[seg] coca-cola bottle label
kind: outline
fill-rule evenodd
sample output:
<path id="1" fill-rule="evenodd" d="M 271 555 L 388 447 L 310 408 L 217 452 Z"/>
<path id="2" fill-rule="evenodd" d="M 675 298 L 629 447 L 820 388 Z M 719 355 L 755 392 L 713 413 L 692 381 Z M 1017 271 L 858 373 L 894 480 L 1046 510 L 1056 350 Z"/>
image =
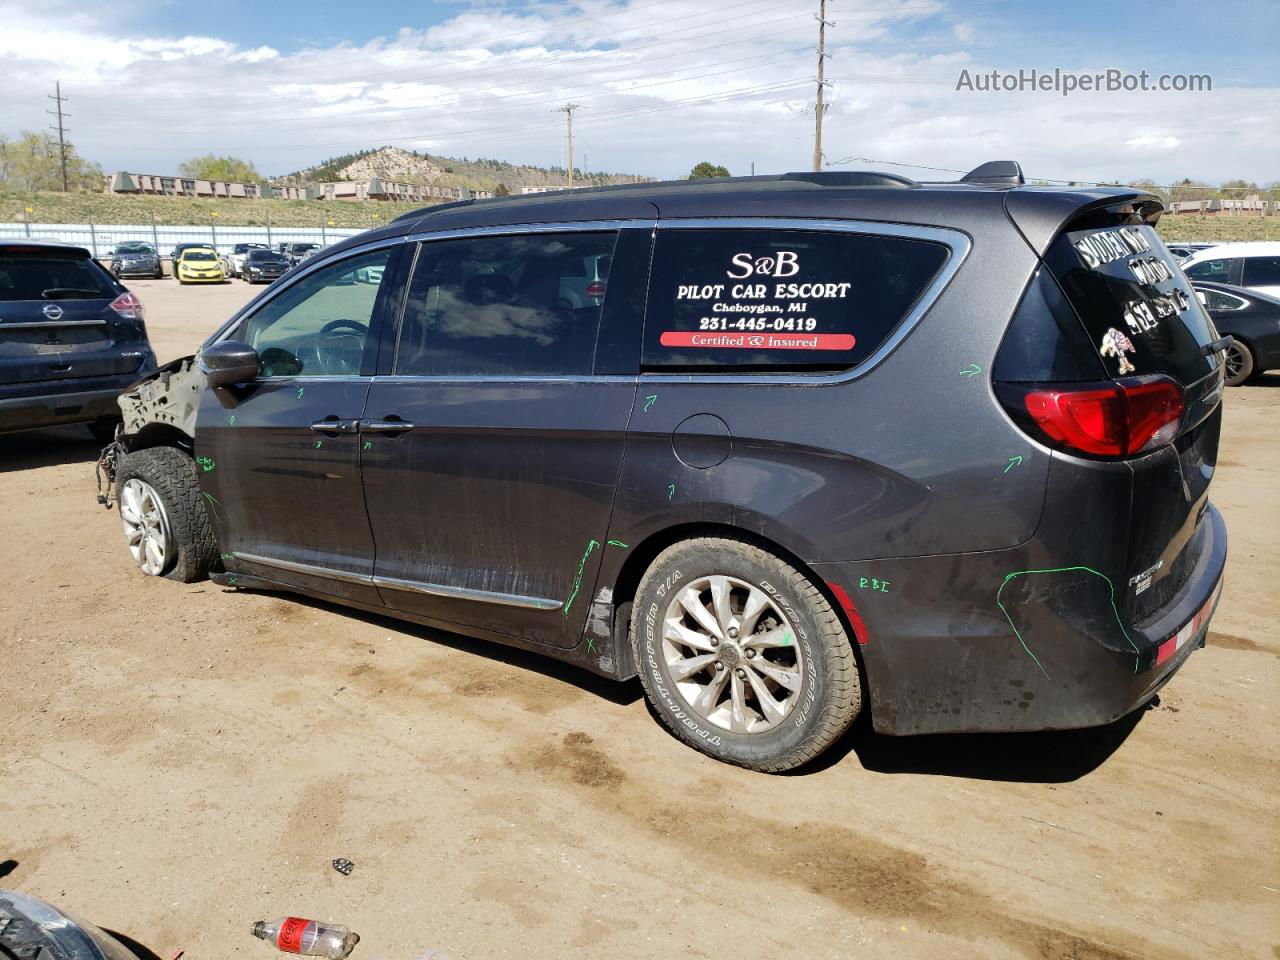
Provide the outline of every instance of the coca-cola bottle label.
<path id="1" fill-rule="evenodd" d="M 300 953 L 302 949 L 302 939 L 307 927 L 311 921 L 305 918 L 289 917 L 281 925 L 277 940 L 277 946 L 282 951 L 294 953 Z"/>

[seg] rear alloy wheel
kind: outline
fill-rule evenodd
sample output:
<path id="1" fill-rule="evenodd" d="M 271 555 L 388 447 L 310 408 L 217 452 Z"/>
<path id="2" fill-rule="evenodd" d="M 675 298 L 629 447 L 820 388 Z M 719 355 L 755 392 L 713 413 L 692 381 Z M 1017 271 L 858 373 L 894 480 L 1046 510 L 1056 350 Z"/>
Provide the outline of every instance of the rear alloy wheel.
<path id="1" fill-rule="evenodd" d="M 120 461 L 117 473 L 117 501 L 128 548 L 143 573 L 188 582 L 204 579 L 216 560 L 217 551 L 208 515 L 200 491 L 194 462 L 184 452 L 172 447 L 154 447 L 129 454 Z"/>
<path id="2" fill-rule="evenodd" d="M 1254 373 L 1255 362 L 1252 352 L 1247 345 L 1237 339 L 1232 341 L 1225 351 L 1225 381 L 1227 386 L 1238 386 L 1244 384 Z"/>
<path id="3" fill-rule="evenodd" d="M 861 708 L 860 683 L 852 647 L 836 613 L 816 586 L 796 569 L 760 548 L 735 540 L 708 538 L 678 543 L 658 556 L 639 585 L 632 623 L 633 654 L 647 697 L 662 720 L 681 739 L 711 756 L 757 770 L 780 773 L 815 758 L 843 734 Z"/>

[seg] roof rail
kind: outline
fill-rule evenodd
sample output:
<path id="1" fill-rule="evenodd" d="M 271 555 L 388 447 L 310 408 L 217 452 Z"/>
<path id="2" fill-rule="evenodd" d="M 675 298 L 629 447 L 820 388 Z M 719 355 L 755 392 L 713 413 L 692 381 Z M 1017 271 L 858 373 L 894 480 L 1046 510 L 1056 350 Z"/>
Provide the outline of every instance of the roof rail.
<path id="1" fill-rule="evenodd" d="M 1020 165 L 1015 161 L 992 161 L 981 164 L 961 177 L 959 182 L 992 185 L 1023 185 L 1025 181 Z"/>
<path id="2" fill-rule="evenodd" d="M 843 187 L 914 187 L 918 185 L 916 181 L 901 175 L 871 171 L 832 170 L 823 171 L 793 172 L 783 174 L 777 178 L 782 181 L 804 181 L 824 186 Z"/>

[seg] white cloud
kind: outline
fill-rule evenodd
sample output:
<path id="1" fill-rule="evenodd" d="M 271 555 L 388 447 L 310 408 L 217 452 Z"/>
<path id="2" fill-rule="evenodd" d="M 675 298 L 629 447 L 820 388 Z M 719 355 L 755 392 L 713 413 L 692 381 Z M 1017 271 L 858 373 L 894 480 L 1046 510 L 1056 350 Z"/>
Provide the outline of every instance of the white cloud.
<path id="1" fill-rule="evenodd" d="M 167 173 L 188 156 L 213 151 L 245 156 L 266 172 L 283 172 L 352 150 L 385 143 L 432 152 L 547 164 L 563 163 L 564 117 L 552 108 L 570 99 L 583 104 L 574 121 L 578 160 L 596 168 L 677 177 L 703 158 L 725 164 L 736 174 L 808 168 L 811 155 L 815 23 L 806 0 L 583 0 L 571 6 L 466 9 L 438 27 L 405 27 L 377 40 L 284 52 L 265 45 L 242 47 L 219 37 L 120 35 L 105 7 L 100 17 L 77 7 L 0 1 L 0 76 L 20 79 L 0 84 L 0 113 L 8 133 L 46 126 L 44 95 L 58 78 L 72 99 L 72 138 L 82 153 L 107 167 Z M 1280 130 L 1275 123 L 1240 124 L 1239 117 L 1274 117 L 1275 89 L 1217 87 L 1211 94 L 1125 94 L 977 93 L 954 90 L 959 69 L 991 70 L 969 49 L 975 30 L 964 22 L 949 26 L 950 7 L 939 0 L 844 0 L 829 31 L 831 95 L 824 150 L 833 160 L 851 155 L 966 169 L 988 159 L 1017 158 L 1031 175 L 1082 179 L 1274 177 Z M 911 27 L 930 30 L 932 46 L 915 49 Z M 1222 129 L 1232 129 L 1233 149 L 1226 157 L 1216 144 Z"/>

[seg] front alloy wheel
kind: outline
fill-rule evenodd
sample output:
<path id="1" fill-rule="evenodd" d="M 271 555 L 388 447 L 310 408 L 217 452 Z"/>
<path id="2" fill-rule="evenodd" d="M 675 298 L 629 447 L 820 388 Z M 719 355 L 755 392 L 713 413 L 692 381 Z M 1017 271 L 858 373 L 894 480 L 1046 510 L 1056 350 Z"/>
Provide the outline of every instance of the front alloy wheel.
<path id="1" fill-rule="evenodd" d="M 127 481 L 120 489 L 119 510 L 130 552 L 144 573 L 150 576 L 159 576 L 165 572 L 170 551 L 171 532 L 163 503 L 154 488 L 146 482 L 136 477 Z"/>

